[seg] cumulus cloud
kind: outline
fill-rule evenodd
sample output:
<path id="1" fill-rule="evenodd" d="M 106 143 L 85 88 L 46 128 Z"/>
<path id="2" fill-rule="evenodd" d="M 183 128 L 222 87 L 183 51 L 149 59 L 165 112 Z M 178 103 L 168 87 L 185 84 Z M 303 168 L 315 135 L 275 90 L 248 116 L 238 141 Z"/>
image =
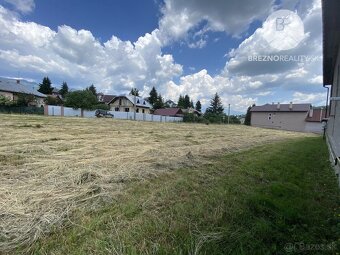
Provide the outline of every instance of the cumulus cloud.
<path id="1" fill-rule="evenodd" d="M 234 36 L 239 36 L 246 31 L 251 23 L 256 20 L 261 20 L 265 18 L 272 8 L 274 1 L 272 0 L 253 1 L 245 0 L 234 1 L 216 0 L 207 1 L 205 0 L 189 0 L 185 1 L 179 0 L 166 0 L 162 9 L 163 15 L 159 23 L 160 34 L 163 42 L 165 44 L 175 40 L 183 39 L 191 29 L 193 29 L 203 21 L 208 22 L 204 30 L 207 31 L 221 31 L 226 32 Z"/>
<path id="2" fill-rule="evenodd" d="M 72 87 L 72 81 L 87 86 L 93 83 L 103 92 L 121 93 L 133 87 L 143 90 L 145 85 L 150 86 L 164 83 L 182 74 L 182 66 L 175 63 L 172 55 L 162 54 L 160 41 L 157 36 L 157 30 L 140 37 L 136 42 L 123 41 L 114 36 L 108 41 L 102 44 L 93 35 L 89 30 L 77 30 L 68 26 L 60 26 L 56 32 L 49 28 L 32 22 L 23 22 L 0 5 L 0 60 L 1 66 L 32 72 L 61 77 L 69 82 Z"/>

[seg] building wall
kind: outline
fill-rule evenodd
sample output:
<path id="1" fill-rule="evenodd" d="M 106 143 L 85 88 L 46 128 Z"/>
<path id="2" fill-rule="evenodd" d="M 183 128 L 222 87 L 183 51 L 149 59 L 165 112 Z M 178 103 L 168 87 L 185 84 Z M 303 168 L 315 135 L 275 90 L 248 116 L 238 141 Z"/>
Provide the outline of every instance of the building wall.
<path id="1" fill-rule="evenodd" d="M 307 116 L 307 112 L 251 112 L 251 125 L 253 126 L 266 128 L 270 128 L 286 130 L 305 132 L 305 120 Z"/>
<path id="2" fill-rule="evenodd" d="M 327 134 L 329 143 L 332 151 L 335 157 L 340 157 L 340 101 L 331 101 L 329 110 L 330 114 L 329 119 L 327 125 Z M 334 74 L 333 83 L 331 89 L 331 97 L 340 97 L 340 47 L 339 47 L 337 59 L 335 67 Z M 336 173 L 340 174 L 340 164 L 338 164 L 336 168 L 338 172 Z"/>
<path id="3" fill-rule="evenodd" d="M 320 122 L 306 122 L 305 129 L 306 132 L 316 133 L 318 134 L 322 134 L 323 132 L 323 124 Z"/>
<path id="4" fill-rule="evenodd" d="M 128 108 L 128 112 L 134 112 L 134 107 L 133 103 L 129 100 L 125 98 L 118 98 L 114 102 L 110 104 L 110 109 L 111 111 L 115 111 L 126 112 Z M 144 109 L 144 113 L 145 113 L 149 114 L 150 112 L 150 108 L 136 107 L 136 112 L 141 113 L 143 113 L 143 111 Z M 121 101 L 119 100 L 121 99 Z"/>
<path id="5" fill-rule="evenodd" d="M 14 99 L 13 93 L 10 92 L 0 91 L 0 95 L 7 97 L 8 99 L 13 101 Z"/>

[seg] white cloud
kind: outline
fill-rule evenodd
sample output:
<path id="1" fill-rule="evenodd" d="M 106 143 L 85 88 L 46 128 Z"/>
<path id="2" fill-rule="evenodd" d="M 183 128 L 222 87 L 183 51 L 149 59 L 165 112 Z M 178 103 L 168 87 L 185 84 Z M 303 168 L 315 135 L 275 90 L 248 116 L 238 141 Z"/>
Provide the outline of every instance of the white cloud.
<path id="1" fill-rule="evenodd" d="M 309 93 L 295 92 L 293 95 L 293 102 L 296 103 L 312 103 L 315 105 L 324 105 L 325 101 L 325 93 Z"/>
<path id="2" fill-rule="evenodd" d="M 6 0 L 4 1 L 12 5 L 15 9 L 16 10 L 24 14 L 25 14 L 29 13 L 33 11 L 35 7 L 35 3 L 34 0 Z"/>
<path id="3" fill-rule="evenodd" d="M 4 72 L 6 67 L 10 68 L 43 75 L 50 75 L 53 81 L 53 77 L 68 81 L 70 86 L 75 83 L 84 87 L 94 83 L 102 92 L 121 93 L 129 89 L 133 86 L 143 90 L 144 85 L 155 85 L 162 84 L 182 74 L 182 66 L 175 63 L 172 55 L 163 55 L 157 29 L 140 37 L 136 42 L 123 41 L 114 36 L 108 41 L 102 44 L 93 35 L 89 30 L 76 30 L 66 25 L 58 27 L 58 31 L 54 31 L 47 27 L 31 22 L 23 22 L 0 5 L 0 63 Z"/>
<path id="4" fill-rule="evenodd" d="M 220 0 L 213 0 L 209 1 L 203 0 L 190 0 L 186 1 L 178 0 L 166 0 L 162 9 L 163 15 L 159 23 L 160 32 L 163 44 L 167 44 L 172 41 L 185 38 L 190 30 L 196 28 L 202 21 L 206 21 L 207 25 L 204 30 L 204 33 L 211 30 L 214 31 L 224 31 L 234 36 L 238 36 L 246 31 L 251 23 L 256 20 L 263 20 L 268 14 L 272 8 L 274 1 L 270 0 L 255 1 L 249 0 L 230 1 Z"/>

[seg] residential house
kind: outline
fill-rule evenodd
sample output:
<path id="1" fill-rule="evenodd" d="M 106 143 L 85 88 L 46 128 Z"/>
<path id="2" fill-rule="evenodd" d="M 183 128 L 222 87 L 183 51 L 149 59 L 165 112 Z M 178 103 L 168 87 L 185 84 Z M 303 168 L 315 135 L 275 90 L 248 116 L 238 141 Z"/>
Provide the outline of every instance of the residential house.
<path id="1" fill-rule="evenodd" d="M 136 113 L 145 113 L 149 114 L 151 110 L 152 106 L 144 99 L 142 97 L 129 95 L 121 95 L 115 97 L 109 102 L 110 110 L 113 111 L 128 112 L 132 112 L 136 111 Z"/>
<path id="2" fill-rule="evenodd" d="M 167 100 L 165 103 L 165 105 L 169 107 L 170 108 L 176 108 L 177 106 L 177 105 L 174 101 L 170 100 Z"/>
<path id="3" fill-rule="evenodd" d="M 102 93 L 98 93 L 97 96 L 98 102 L 108 104 L 117 96 L 114 95 L 106 95 Z"/>
<path id="4" fill-rule="evenodd" d="M 311 108 L 312 110 L 311 104 L 292 104 L 294 103 L 286 104 L 276 104 L 267 104 L 260 106 L 255 106 L 251 108 L 251 126 L 261 127 L 266 128 L 270 128 L 286 130 L 295 131 L 306 132 L 306 119 L 310 113 Z"/>
<path id="5" fill-rule="evenodd" d="M 46 97 L 47 96 L 39 92 L 35 89 L 36 86 L 29 84 L 22 84 L 22 80 L 18 80 L 6 79 L 0 78 L 0 95 L 2 95 L 6 97 L 12 101 L 17 101 L 20 94 L 29 95 L 33 95 L 34 99 L 34 101 L 30 102 L 30 105 L 40 107 L 44 105 L 44 101 Z"/>
<path id="6" fill-rule="evenodd" d="M 328 144 L 331 152 L 331 158 L 340 182 L 340 107 L 340 34 L 339 30 L 340 26 L 340 18 L 339 14 L 340 6 L 340 1 L 336 0 L 322 0 L 323 18 L 323 81 L 324 87 L 329 86 L 327 87 L 330 91 L 330 103 L 327 115 L 328 119 L 326 132 Z"/>
<path id="7" fill-rule="evenodd" d="M 182 117 L 184 116 L 183 112 L 181 108 L 165 108 L 161 109 L 158 109 L 154 111 L 154 115 L 168 116 L 175 117 Z"/>
<path id="8" fill-rule="evenodd" d="M 182 109 L 183 113 L 190 113 L 196 115 L 197 117 L 202 115 L 202 113 L 193 108 L 188 108 L 186 109 Z"/>

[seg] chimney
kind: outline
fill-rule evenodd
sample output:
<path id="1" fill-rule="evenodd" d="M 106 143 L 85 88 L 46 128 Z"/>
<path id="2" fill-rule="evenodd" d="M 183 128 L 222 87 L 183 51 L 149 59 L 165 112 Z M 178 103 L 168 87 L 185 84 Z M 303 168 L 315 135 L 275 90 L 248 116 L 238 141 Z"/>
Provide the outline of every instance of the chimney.
<path id="1" fill-rule="evenodd" d="M 17 84 L 20 84 L 20 80 L 18 78 L 16 81 Z"/>
<path id="2" fill-rule="evenodd" d="M 277 106 L 277 110 L 280 110 L 280 102 L 278 102 Z"/>
<path id="3" fill-rule="evenodd" d="M 310 108 L 309 115 L 310 118 L 314 117 L 313 116 L 313 108 Z"/>
<path id="4" fill-rule="evenodd" d="M 293 103 L 291 101 L 289 105 L 289 110 L 292 110 L 293 108 Z"/>

